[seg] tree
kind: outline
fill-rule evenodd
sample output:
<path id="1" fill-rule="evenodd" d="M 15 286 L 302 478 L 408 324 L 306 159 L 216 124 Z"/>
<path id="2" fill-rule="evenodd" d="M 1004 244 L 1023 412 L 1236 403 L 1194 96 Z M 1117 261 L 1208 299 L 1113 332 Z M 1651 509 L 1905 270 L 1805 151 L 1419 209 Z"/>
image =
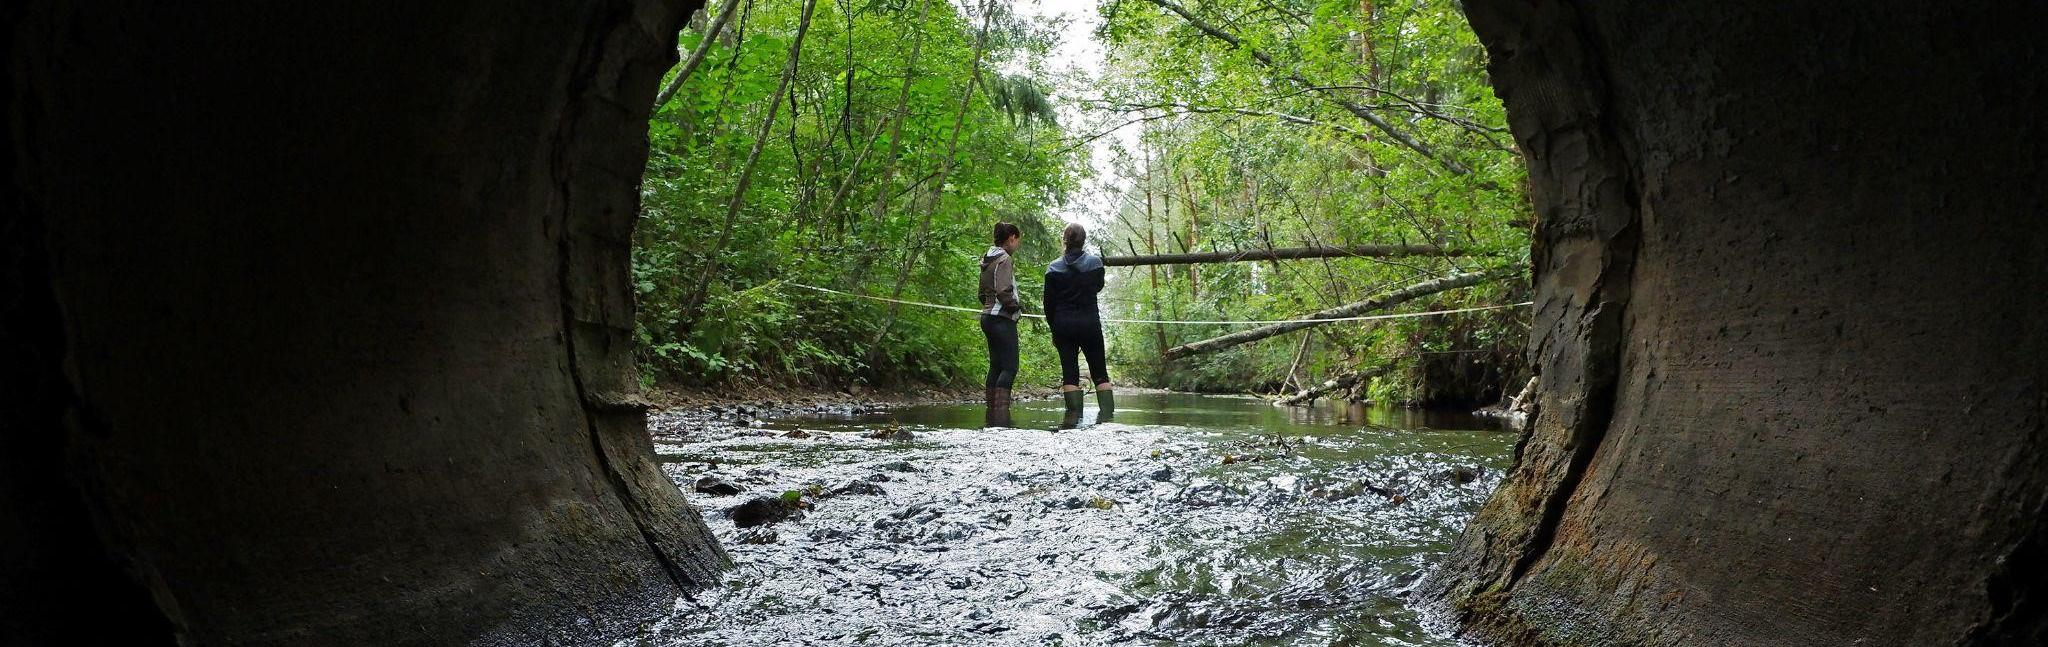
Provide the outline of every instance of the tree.
<path id="1" fill-rule="evenodd" d="M 1119 4 L 1103 30 L 1112 55 L 1111 77 L 1083 102 L 1103 115 L 1090 130 L 1138 124 L 1147 158 L 1121 157 L 1132 204 L 1154 195 L 1155 209 L 1119 213 L 1104 251 L 1118 263 L 1206 263 L 1198 274 L 1182 270 L 1161 273 L 1162 281 L 1115 281 L 1113 297 L 1126 303 L 1172 303 L 1187 320 L 1275 319 L 1362 300 L 1387 290 L 1526 258 L 1530 212 L 1522 192 L 1522 160 L 1505 140 L 1505 113 L 1485 82 L 1483 57 L 1455 2 L 1314 4 L 1279 0 L 1149 0 Z M 1379 364 L 1385 358 L 1437 351 L 1486 349 L 1508 375 L 1523 370 L 1511 346 L 1526 337 L 1526 315 L 1510 310 L 1358 325 L 1321 325 L 1312 352 L 1295 345 L 1228 344 L 1212 355 L 1185 356 L 1185 347 L 1244 331 L 1177 325 L 1164 345 L 1156 331 L 1112 329 L 1113 357 L 1159 357 L 1158 347 L 1178 344 L 1177 361 L 1130 374 L 1149 384 L 1199 389 L 1274 390 L 1293 379 L 1319 381 Z M 1521 301 L 1528 289 L 1520 281 L 1487 283 L 1428 296 L 1426 309 L 1450 309 Z M 1377 400 L 1417 398 L 1434 363 L 1418 360 L 1361 387 Z M 1163 251 L 1146 247 L 1153 238 L 1163 241 Z"/>
<path id="2" fill-rule="evenodd" d="M 888 305 L 786 288 L 784 281 L 928 301 L 973 304 L 972 269 L 936 260 L 979 256 L 991 221 L 1000 217 L 1025 225 L 1029 246 L 1049 241 L 1048 215 L 1075 183 L 1085 152 L 1063 149 L 1070 138 L 1047 115 L 1064 79 L 1025 71 L 995 75 L 988 70 L 1032 70 L 1051 45 L 1043 24 L 997 11 L 967 16 L 953 5 L 934 0 L 888 3 L 747 0 L 724 29 L 732 39 L 713 39 L 708 28 L 683 35 L 680 49 L 705 54 L 690 76 L 666 83 L 679 88 L 650 121 L 651 145 L 633 261 L 641 347 L 651 376 L 710 384 L 737 379 L 831 381 L 898 379 L 949 382 L 980 373 L 982 343 L 970 317 L 916 310 L 891 313 Z"/>

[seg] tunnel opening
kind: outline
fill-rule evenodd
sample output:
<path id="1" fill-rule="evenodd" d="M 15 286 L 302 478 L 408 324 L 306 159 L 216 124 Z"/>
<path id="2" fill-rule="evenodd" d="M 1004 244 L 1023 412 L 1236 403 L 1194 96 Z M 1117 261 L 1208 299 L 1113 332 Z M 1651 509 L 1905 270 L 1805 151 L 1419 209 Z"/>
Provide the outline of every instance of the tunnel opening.
<path id="1" fill-rule="evenodd" d="M 718 575 L 728 557 L 652 455 L 637 369 L 630 254 L 653 101 L 695 2 L 614 2 L 508 11 L 485 5 L 98 7 L 40 0 L 7 9 L 8 201 L 0 263 L 7 288 L 0 444 L 0 639 L 35 644 L 98 636 L 138 643 L 567 643 L 624 635 Z M 1536 317 L 1527 362 L 1541 377 L 1535 424 L 1514 451 L 1514 467 L 1427 589 L 1475 636 L 1508 644 L 2037 644 L 2045 638 L 2038 567 L 2048 489 L 2048 352 L 2041 298 L 2042 61 L 2026 30 L 2043 22 L 2039 6 L 1937 8 L 1889 2 L 1851 8 L 1745 2 L 1708 9 L 1476 1 L 1467 4 L 1518 145 L 1531 160 Z"/>

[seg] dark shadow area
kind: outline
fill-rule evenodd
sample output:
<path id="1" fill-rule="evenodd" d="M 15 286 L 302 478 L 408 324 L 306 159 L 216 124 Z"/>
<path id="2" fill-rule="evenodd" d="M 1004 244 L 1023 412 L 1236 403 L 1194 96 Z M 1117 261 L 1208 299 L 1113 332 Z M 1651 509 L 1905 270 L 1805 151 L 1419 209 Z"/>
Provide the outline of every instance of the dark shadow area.
<path id="1" fill-rule="evenodd" d="M 1934 7 L 1905 2 L 1829 3 L 1740 2 L 1684 7 L 1646 3 L 1542 3 L 1470 1 L 1466 12 L 1491 55 L 1491 76 L 1527 158 L 1538 221 L 1533 258 L 1538 302 L 1530 358 L 1540 376 L 1539 407 L 1512 474 L 1474 520 L 1437 585 L 1475 634 L 1517 645 L 2035 645 L 2044 641 L 2043 578 L 2014 576 L 2037 561 L 2048 485 L 2048 266 L 2042 259 L 2047 87 L 2037 33 L 2048 17 L 2040 3 Z"/>
<path id="2" fill-rule="evenodd" d="M 0 241 L 0 644 L 592 644 L 632 634 L 730 565 L 704 520 L 654 460 L 636 371 L 628 258 L 652 99 L 694 0 L 581 3 L 85 3 L 33 0 L 0 9 L 8 35 L 5 202 Z M 1527 163 L 1535 211 L 1535 326 L 1527 359 L 1540 378 L 1539 409 L 1506 477 L 1428 588 L 1475 636 L 1514 645 L 2036 645 L 2048 640 L 2041 565 L 2048 508 L 2048 161 L 2042 3 L 1566 3 L 1472 0 L 1468 7 Z M 1183 411 L 1132 398 L 1115 425 L 1242 426 L 1300 413 L 1223 407 Z M 947 426 L 1063 427 L 1058 410 L 1020 407 L 1005 421 L 947 409 Z"/>
<path id="3" fill-rule="evenodd" d="M 5 248 L 1 248 L 6 382 L 0 441 L 0 644 L 361 644 L 582 643 L 631 632 L 686 590 L 708 583 L 726 561 L 695 512 L 652 462 L 634 375 L 626 262 L 648 109 L 691 1 L 510 6 L 480 3 L 310 5 L 27 2 L 4 9 L 9 47 Z"/>

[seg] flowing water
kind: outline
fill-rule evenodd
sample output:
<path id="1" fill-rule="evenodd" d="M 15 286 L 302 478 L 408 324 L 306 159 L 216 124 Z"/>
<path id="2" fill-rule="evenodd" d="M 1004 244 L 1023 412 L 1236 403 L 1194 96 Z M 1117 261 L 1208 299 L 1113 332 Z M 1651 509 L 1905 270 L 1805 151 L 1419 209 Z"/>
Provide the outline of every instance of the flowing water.
<path id="1" fill-rule="evenodd" d="M 1058 402 L 1019 402 L 1008 421 L 988 420 L 980 405 L 919 406 L 856 414 L 796 416 L 734 430 L 657 439 L 656 452 L 670 476 L 688 492 L 706 475 L 746 489 L 737 495 L 691 494 L 737 563 L 720 586 L 679 603 L 675 614 L 651 626 L 636 643 L 656 645 L 899 644 L 1136 645 L 1455 645 L 1457 641 L 1426 627 L 1410 600 L 1412 585 L 1444 551 L 1505 470 L 1515 436 L 1473 417 L 1353 408 L 1286 409 L 1256 399 L 1172 394 L 1124 394 L 1110 420 L 1099 420 L 1092 399 L 1082 420 L 1064 420 Z M 802 497 L 801 515 L 772 525 L 738 529 L 726 510 L 754 498 Z"/>

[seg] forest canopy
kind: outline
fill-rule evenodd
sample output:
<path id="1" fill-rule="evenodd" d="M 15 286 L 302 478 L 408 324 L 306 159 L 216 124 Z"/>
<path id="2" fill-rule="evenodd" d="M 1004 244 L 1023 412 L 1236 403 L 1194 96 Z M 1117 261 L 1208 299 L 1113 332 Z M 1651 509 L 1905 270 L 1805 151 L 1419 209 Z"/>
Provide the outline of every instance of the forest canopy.
<path id="1" fill-rule="evenodd" d="M 1112 268 L 1107 316 L 1167 320 L 1283 319 L 1445 277 L 1525 263 L 1530 219 L 1521 163 L 1485 76 L 1485 56 L 1454 2 L 1350 3 L 1273 0 L 1105 0 L 1093 31 L 1060 19 L 1019 14 L 1006 2 L 923 0 L 737 0 L 708 7 L 681 36 L 684 61 L 672 74 L 648 131 L 652 145 L 633 260 L 646 379 L 704 386 L 736 381 L 972 385 L 986 364 L 972 316 L 793 288 L 796 283 L 870 296 L 974 306 L 976 264 L 998 219 L 1024 226 L 1019 287 L 1035 295 L 1040 267 L 1059 253 L 1055 234 L 1064 217 L 1095 228 L 1094 245 L 1107 256 L 1376 244 L 1456 247 L 1460 254 L 1329 258 Z M 1431 404 L 1496 398 L 1502 382 L 1520 378 L 1527 313 L 1513 308 L 1434 317 L 1325 325 L 1166 362 L 1166 349 L 1240 330 L 1242 326 L 1111 324 L 1111 353 L 1120 381 L 1201 390 L 1276 391 L 1370 369 L 1359 395 Z M 1525 301 L 1527 283 L 1517 275 L 1421 297 L 1398 310 L 1450 309 Z M 1026 324 L 1023 384 L 1047 384 L 1054 373 L 1047 337 Z M 1096 71 L 1058 66 L 1059 51 L 1078 38 L 1097 38 L 1107 55 Z M 1103 208 L 1077 212 L 1078 195 L 1093 186 Z"/>

